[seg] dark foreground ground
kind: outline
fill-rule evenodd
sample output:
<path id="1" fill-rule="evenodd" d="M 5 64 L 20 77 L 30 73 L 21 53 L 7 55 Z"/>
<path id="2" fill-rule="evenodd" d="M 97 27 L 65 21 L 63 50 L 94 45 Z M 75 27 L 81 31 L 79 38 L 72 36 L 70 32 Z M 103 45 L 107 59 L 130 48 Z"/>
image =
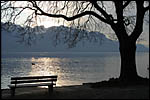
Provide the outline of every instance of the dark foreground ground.
<path id="1" fill-rule="evenodd" d="M 74 86 L 68 86 L 58 87 L 54 87 L 54 91 L 53 94 L 49 95 L 48 93 L 48 89 L 46 88 L 20 88 L 16 89 L 16 96 L 12 98 L 10 95 L 10 91 L 9 89 L 1 90 L 1 98 L 4 99 L 149 99 L 149 85 L 139 85 L 131 86 L 113 87 L 101 87 L 93 88 L 88 85 L 78 85 Z"/>

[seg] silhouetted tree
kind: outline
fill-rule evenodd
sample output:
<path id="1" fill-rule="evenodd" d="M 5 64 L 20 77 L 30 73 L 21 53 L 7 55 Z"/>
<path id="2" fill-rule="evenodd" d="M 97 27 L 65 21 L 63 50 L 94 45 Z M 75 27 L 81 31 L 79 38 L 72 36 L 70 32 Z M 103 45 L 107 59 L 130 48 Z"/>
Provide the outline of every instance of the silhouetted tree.
<path id="1" fill-rule="evenodd" d="M 140 77 L 137 75 L 136 64 L 136 58 L 135 60 L 136 52 L 136 42 L 139 37 L 143 31 L 143 26 L 145 13 L 149 16 L 149 1 L 138 0 L 136 1 L 116 1 L 116 0 L 111 2 L 105 1 L 96 1 L 92 0 L 90 1 L 31 1 L 22 2 L 21 1 L 22 5 L 14 1 L 1 1 L 1 13 L 2 11 L 1 18 L 8 21 L 5 22 L 17 23 L 16 22 L 17 18 L 20 16 L 23 11 L 27 10 L 27 9 L 31 11 L 29 15 L 27 16 L 24 24 L 26 27 L 35 24 L 37 25 L 37 19 L 41 16 L 45 16 L 55 18 L 63 18 L 65 23 L 65 21 L 71 21 L 70 25 L 77 26 L 77 28 L 84 29 L 90 29 L 88 30 L 97 29 L 101 29 L 104 24 L 100 23 L 104 23 L 111 27 L 115 33 L 118 39 L 120 46 L 119 48 L 121 57 L 121 70 L 119 79 L 121 80 L 130 81 L 136 80 Z M 79 35 L 78 33 L 74 34 L 73 33 L 72 42 L 76 43 L 78 39 Z M 115 10 L 110 10 L 110 9 L 114 9 Z M 24 36 L 25 34 L 26 33 L 22 34 Z"/>

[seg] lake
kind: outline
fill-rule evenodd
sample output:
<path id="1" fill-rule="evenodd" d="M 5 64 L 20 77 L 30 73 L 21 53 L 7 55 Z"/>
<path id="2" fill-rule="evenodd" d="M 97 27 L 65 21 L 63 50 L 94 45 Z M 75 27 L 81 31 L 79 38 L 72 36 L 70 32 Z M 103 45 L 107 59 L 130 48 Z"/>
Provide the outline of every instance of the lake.
<path id="1" fill-rule="evenodd" d="M 115 78 L 119 77 L 120 69 L 120 65 L 121 61 L 120 60 L 120 56 L 119 52 L 10 52 L 4 53 L 2 53 L 1 60 L 1 89 L 5 89 L 8 88 L 7 84 L 10 84 L 10 78 L 14 76 L 26 76 L 47 75 L 58 75 L 58 77 L 57 86 L 76 85 L 81 85 L 82 83 L 91 82 L 98 82 L 104 80 L 108 80 L 108 79 L 113 77 Z M 149 52 L 137 52 L 136 60 L 137 66 L 137 70 L 139 75 L 144 77 L 148 77 L 149 79 L 149 70 L 146 69 L 149 67 Z M 36 65 L 32 65 L 33 62 Z"/>

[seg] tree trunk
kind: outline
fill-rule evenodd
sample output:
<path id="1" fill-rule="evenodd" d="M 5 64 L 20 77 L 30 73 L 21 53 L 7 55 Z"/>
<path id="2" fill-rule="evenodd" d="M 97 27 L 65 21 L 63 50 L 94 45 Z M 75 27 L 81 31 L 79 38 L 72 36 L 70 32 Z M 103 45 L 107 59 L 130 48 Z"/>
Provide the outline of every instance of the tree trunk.
<path id="1" fill-rule="evenodd" d="M 122 81 L 133 81 L 137 80 L 138 77 L 136 67 L 136 43 L 134 42 L 132 42 L 128 40 L 126 41 L 125 41 L 122 43 L 120 43 L 120 48 L 121 64 L 121 70 L 119 79 Z"/>

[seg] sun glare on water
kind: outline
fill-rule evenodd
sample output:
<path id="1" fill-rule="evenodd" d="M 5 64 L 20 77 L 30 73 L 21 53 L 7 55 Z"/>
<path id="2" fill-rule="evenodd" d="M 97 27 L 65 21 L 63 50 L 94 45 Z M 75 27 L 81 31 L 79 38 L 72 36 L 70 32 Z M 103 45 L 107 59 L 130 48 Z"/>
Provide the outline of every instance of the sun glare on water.
<path id="1" fill-rule="evenodd" d="M 59 58 L 51 58 L 47 57 L 37 58 L 32 57 L 31 60 L 32 65 L 31 66 L 31 71 L 29 72 L 29 76 L 45 76 L 54 75 L 58 75 L 58 78 L 56 86 L 60 86 L 64 84 L 65 84 L 67 83 L 63 80 L 59 78 L 64 76 L 64 73 L 62 69 L 61 68 L 61 59 Z M 41 87 L 43 88 L 47 88 L 47 86 L 43 86 L 45 87 Z"/>

